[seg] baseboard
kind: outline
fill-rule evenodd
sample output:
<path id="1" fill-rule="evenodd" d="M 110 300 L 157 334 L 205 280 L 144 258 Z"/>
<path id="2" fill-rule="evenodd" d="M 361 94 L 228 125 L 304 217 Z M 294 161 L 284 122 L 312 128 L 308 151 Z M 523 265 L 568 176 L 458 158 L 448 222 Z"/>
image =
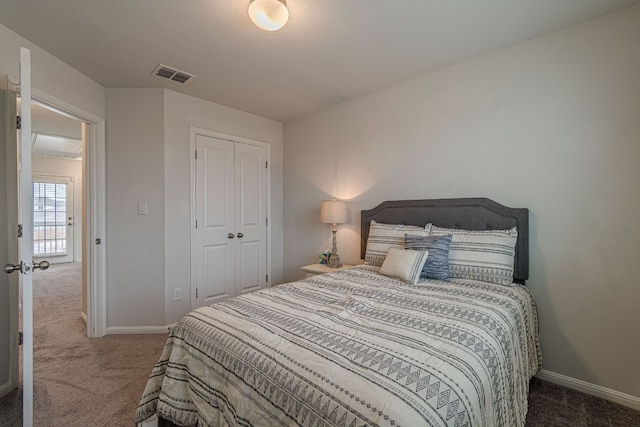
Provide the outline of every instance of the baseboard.
<path id="1" fill-rule="evenodd" d="M 12 390 L 11 383 L 8 381 L 1 385 L 0 386 L 0 396 L 3 396 L 8 393 Z"/>
<path id="2" fill-rule="evenodd" d="M 168 334 L 169 330 L 167 326 L 135 326 L 131 327 L 127 326 L 117 326 L 113 327 L 106 327 L 106 335 L 125 334 Z"/>
<path id="3" fill-rule="evenodd" d="M 591 395 L 611 401 L 636 410 L 640 410 L 640 398 L 601 386 L 597 385 L 556 373 L 542 369 L 537 373 L 536 377 L 540 379 Z"/>

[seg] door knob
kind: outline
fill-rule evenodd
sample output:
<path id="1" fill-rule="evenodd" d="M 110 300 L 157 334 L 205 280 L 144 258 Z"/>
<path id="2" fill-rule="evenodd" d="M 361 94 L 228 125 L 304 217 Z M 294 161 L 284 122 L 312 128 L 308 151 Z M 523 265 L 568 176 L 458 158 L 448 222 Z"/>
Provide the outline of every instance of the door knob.
<path id="1" fill-rule="evenodd" d="M 232 239 L 236 236 L 232 233 L 228 233 L 227 237 L 230 239 Z"/>
<path id="2" fill-rule="evenodd" d="M 238 238 L 242 238 L 243 237 L 243 233 L 239 232 L 238 231 L 237 236 Z"/>
<path id="3" fill-rule="evenodd" d="M 34 261 L 31 266 L 22 262 L 19 264 L 5 264 L 4 268 L 4 272 L 8 274 L 16 271 L 25 272 L 29 272 L 32 268 L 33 270 L 38 269 L 45 270 L 49 268 L 50 264 L 48 261 L 43 260 L 38 263 Z"/>
<path id="4" fill-rule="evenodd" d="M 50 264 L 48 261 L 44 260 L 42 261 L 38 262 L 40 263 L 33 262 L 32 266 L 34 270 L 36 269 L 45 270 L 49 268 Z"/>
<path id="5" fill-rule="evenodd" d="M 4 268 L 4 272 L 8 274 L 13 272 L 16 271 L 21 271 L 22 269 L 22 262 L 19 262 L 21 263 L 16 265 L 9 263 L 10 264 L 5 264 Z"/>

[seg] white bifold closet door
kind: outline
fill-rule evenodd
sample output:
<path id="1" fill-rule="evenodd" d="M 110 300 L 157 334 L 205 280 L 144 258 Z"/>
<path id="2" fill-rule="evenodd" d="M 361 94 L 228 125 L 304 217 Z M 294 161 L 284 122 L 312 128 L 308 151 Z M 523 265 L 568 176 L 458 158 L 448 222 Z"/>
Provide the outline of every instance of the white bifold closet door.
<path id="1" fill-rule="evenodd" d="M 207 305 L 262 288 L 267 284 L 267 263 L 268 155 L 267 147 L 210 136 L 197 134 L 195 138 L 195 245 L 196 306 Z"/>

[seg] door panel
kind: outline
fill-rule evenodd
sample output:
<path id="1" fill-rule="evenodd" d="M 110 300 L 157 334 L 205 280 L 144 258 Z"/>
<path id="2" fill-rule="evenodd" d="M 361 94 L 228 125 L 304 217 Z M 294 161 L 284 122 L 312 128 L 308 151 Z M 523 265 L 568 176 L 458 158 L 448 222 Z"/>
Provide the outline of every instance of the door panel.
<path id="1" fill-rule="evenodd" d="M 262 213 L 260 207 L 261 200 L 260 181 L 260 172 L 265 168 L 259 152 L 246 152 L 250 148 L 238 143 L 236 161 L 236 166 L 238 181 L 236 188 L 237 194 L 240 202 L 237 206 L 239 215 L 238 216 L 240 226 L 257 226 L 261 224 L 260 217 Z"/>
<path id="2" fill-rule="evenodd" d="M 230 259 L 230 252 L 228 249 L 228 244 L 223 245 L 210 245 L 202 248 L 203 254 L 203 277 L 205 278 L 199 288 L 204 304 L 210 304 L 214 302 L 232 297 L 232 290 L 228 284 L 228 278 L 233 275 L 233 259 Z"/>
<path id="3" fill-rule="evenodd" d="M 215 228 L 228 229 L 233 220 L 233 204 L 227 202 L 228 196 L 231 191 L 228 177 L 232 170 L 233 165 L 229 161 L 228 147 L 213 147 L 205 145 L 198 150 L 202 159 L 202 164 L 203 181 L 204 187 L 202 193 L 204 197 L 203 202 L 203 206 L 205 210 L 203 227 L 210 230 Z"/>
<path id="4" fill-rule="evenodd" d="M 266 280 L 265 274 L 261 262 L 265 257 L 261 254 L 264 250 L 264 245 L 259 241 L 247 241 L 243 239 L 237 243 L 240 253 L 239 258 L 243 266 L 240 270 L 236 279 L 236 295 L 256 291 L 262 287 Z"/>
<path id="5" fill-rule="evenodd" d="M 236 183 L 235 190 L 236 200 L 235 205 L 236 209 L 237 231 L 241 236 L 236 247 L 236 295 L 254 291 L 266 285 L 266 271 L 267 229 L 266 225 L 267 211 L 267 185 L 268 181 L 267 152 L 266 148 L 253 145 L 238 143 L 235 150 L 235 165 Z"/>
<path id="6" fill-rule="evenodd" d="M 196 161 L 196 228 L 195 232 L 196 248 L 196 285 L 197 293 L 196 306 L 208 305 L 231 297 L 234 293 L 234 200 L 233 196 L 234 186 L 233 176 L 234 162 L 234 142 L 197 134 L 196 139 L 197 156 Z"/>

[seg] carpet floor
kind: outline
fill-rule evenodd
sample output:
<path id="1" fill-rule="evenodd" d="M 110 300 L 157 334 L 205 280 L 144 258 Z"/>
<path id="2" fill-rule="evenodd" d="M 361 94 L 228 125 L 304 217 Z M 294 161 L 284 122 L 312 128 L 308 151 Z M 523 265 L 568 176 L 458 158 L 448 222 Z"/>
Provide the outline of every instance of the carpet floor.
<path id="1" fill-rule="evenodd" d="M 147 335 L 114 335 L 93 339 L 86 338 L 85 325 L 80 318 L 81 302 L 80 264 L 60 264 L 51 266 L 48 271 L 34 273 L 34 426 L 53 427 L 133 426 L 134 413 L 151 369 L 159 357 L 166 338 L 165 334 Z M 529 406 L 526 427 L 566 426 L 571 427 L 640 427 L 640 413 L 629 408 L 534 378 L 530 383 Z M 0 401 L 0 427 L 19 427 L 22 423 L 21 387 Z"/>
<path id="2" fill-rule="evenodd" d="M 53 264 L 49 270 L 34 272 L 34 425 L 45 427 L 133 426 L 134 413 L 151 369 L 158 360 L 167 336 L 163 334 L 149 335 L 111 335 L 101 338 L 86 338 L 86 326 L 80 317 L 82 304 L 81 283 L 81 264 Z M 0 426 L 14 427 L 22 425 L 22 387 L 0 400 Z"/>

